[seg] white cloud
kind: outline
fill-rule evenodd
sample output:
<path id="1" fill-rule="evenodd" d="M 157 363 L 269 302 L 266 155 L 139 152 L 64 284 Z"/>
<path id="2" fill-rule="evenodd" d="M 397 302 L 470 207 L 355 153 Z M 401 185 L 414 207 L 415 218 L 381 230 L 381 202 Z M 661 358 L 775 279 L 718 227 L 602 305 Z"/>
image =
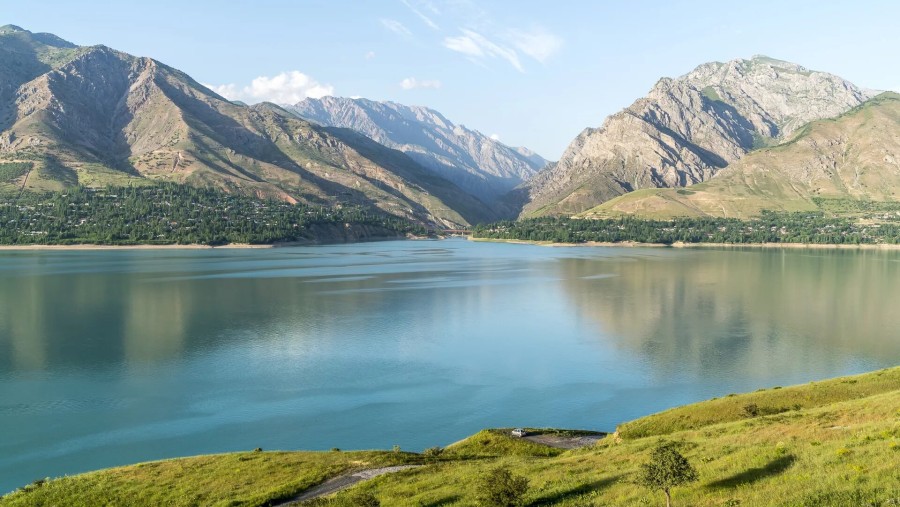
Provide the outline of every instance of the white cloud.
<path id="1" fill-rule="evenodd" d="M 241 87 L 235 84 L 215 85 L 204 85 L 221 95 L 230 100 L 240 100 L 248 103 L 271 102 L 282 104 L 293 104 L 301 101 L 306 98 L 318 98 L 335 94 L 332 86 L 319 83 L 307 75 L 297 71 L 291 71 L 272 76 L 261 76 L 253 79 L 250 85 Z"/>
<path id="2" fill-rule="evenodd" d="M 491 139 L 495 141 L 500 141 L 500 137 L 498 134 L 494 133 L 489 136 L 490 138 Z"/>
<path id="3" fill-rule="evenodd" d="M 382 18 L 380 21 L 385 28 L 401 36 L 407 37 L 411 37 L 412 33 L 405 25 L 400 22 L 396 20 L 386 18 Z"/>
<path id="4" fill-rule="evenodd" d="M 559 51 L 563 44 L 562 39 L 542 28 L 538 28 L 531 31 L 510 30 L 510 39 L 515 47 L 525 54 L 542 63 L 554 54 Z"/>
<path id="5" fill-rule="evenodd" d="M 411 77 L 403 79 L 400 83 L 400 87 L 405 90 L 420 89 L 439 89 L 443 84 L 438 80 L 420 80 Z"/>
<path id="6" fill-rule="evenodd" d="M 417 16 L 430 28 L 434 30 L 440 30 L 440 28 L 434 20 L 428 16 L 424 14 L 421 10 L 414 6 L 407 0 L 401 0 L 401 2 Z M 436 9 L 433 5 L 426 1 L 427 2 L 423 2 L 428 9 L 435 13 L 438 13 Z"/>
<path id="7" fill-rule="evenodd" d="M 376 53 L 373 51 L 368 51 L 365 55 L 365 59 L 368 60 L 374 59 L 376 57 Z"/>
<path id="8" fill-rule="evenodd" d="M 499 58 L 505 60 L 520 72 L 524 72 L 518 53 L 512 48 L 496 43 L 479 33 L 468 29 L 461 29 L 462 35 L 455 37 L 446 37 L 443 42 L 444 47 L 452 50 L 480 60 Z"/>

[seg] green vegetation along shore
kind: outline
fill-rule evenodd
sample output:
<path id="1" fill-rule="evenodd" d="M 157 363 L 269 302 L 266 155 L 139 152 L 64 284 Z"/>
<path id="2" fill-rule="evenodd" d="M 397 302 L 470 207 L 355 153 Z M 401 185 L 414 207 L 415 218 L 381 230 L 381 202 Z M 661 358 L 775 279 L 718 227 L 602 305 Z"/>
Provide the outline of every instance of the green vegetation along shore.
<path id="1" fill-rule="evenodd" d="M 651 220 L 629 217 L 598 219 L 543 218 L 501 222 L 473 227 L 472 237 L 476 239 L 493 239 L 564 243 L 619 243 L 632 242 L 649 244 L 670 245 L 677 243 L 695 244 L 704 243 L 729 244 L 798 244 L 863 245 L 900 244 L 900 204 L 889 209 L 879 208 L 863 217 L 830 215 L 820 211 L 787 213 L 763 212 L 759 217 L 747 220 L 709 217 L 686 217 L 661 220 Z"/>
<path id="2" fill-rule="evenodd" d="M 313 241 L 334 242 L 403 237 L 408 234 L 426 234 L 425 229 L 405 220 L 359 207 L 322 207 L 253 198 L 241 195 L 174 184 L 160 184 L 155 186 L 112 187 L 93 189 L 80 187 L 61 192 L 38 194 L 27 193 L 0 195 L 0 245 L 186 245 L 265 244 Z"/>
<path id="3" fill-rule="evenodd" d="M 556 449 L 510 436 L 507 430 L 485 430 L 443 449 L 433 448 L 421 454 L 400 451 L 248 452 L 177 459 L 140 464 L 34 483 L 0 499 L 0 507 L 44 505 L 203 505 L 256 506 L 273 505 L 348 471 L 407 464 L 423 465 L 363 482 L 313 505 L 350 505 L 353 498 L 375 498 L 382 506 L 477 506 L 479 480 L 500 467 L 528 480 L 522 506 L 630 506 L 665 505 L 661 493 L 639 485 L 642 467 L 662 441 L 671 443 L 695 467 L 698 480 L 672 489 L 673 506 L 795 506 L 799 507 L 890 506 L 900 501 L 900 367 L 860 375 L 729 396 L 673 409 L 620 425 L 617 432 L 591 446 L 570 450 Z"/>

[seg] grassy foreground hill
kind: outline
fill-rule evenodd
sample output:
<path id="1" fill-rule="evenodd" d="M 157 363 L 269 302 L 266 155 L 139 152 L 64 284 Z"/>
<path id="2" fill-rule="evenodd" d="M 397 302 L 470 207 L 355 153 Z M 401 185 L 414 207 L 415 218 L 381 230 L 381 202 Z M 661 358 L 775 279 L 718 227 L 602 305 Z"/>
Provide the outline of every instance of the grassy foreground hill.
<path id="1" fill-rule="evenodd" d="M 525 505 L 590 506 L 662 505 L 662 495 L 636 485 L 638 471 L 660 439 L 676 443 L 699 472 L 699 482 L 673 490 L 675 506 L 889 506 L 900 500 L 900 366 L 862 375 L 735 395 L 677 408 L 620 425 L 617 432 L 591 447 L 565 451 L 510 437 L 506 431 L 486 430 L 446 448 L 440 455 L 428 457 L 413 453 L 380 451 L 352 452 L 248 452 L 159 461 L 100 471 L 33 484 L 0 499 L 0 506 L 51 505 L 211 505 L 252 506 L 271 505 L 348 471 L 398 464 L 425 465 L 362 483 L 335 496 L 336 503 L 360 491 L 372 492 L 383 505 L 422 506 L 476 505 L 473 484 L 490 469 L 502 464 L 530 480 Z"/>

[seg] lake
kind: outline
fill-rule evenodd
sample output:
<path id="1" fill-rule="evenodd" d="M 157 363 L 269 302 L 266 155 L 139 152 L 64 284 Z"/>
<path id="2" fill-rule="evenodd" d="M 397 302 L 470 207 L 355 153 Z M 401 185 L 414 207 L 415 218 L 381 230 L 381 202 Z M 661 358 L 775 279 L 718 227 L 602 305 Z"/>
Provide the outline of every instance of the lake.
<path id="1" fill-rule="evenodd" d="M 37 479 L 160 458 L 251 449 L 421 448 L 446 445 L 486 427 L 538 426 L 615 430 L 616 424 L 673 406 L 731 393 L 867 371 L 900 364 L 900 251 L 548 247 L 470 242 L 453 239 L 267 249 L 0 252 L 0 493 Z"/>

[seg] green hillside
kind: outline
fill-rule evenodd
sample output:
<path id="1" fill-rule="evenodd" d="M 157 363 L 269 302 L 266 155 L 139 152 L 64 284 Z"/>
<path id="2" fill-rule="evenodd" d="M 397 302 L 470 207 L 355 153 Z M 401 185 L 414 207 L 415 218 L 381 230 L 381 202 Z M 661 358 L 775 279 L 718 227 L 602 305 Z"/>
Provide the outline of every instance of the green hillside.
<path id="1" fill-rule="evenodd" d="M 337 494 L 338 500 L 362 492 L 372 492 L 384 506 L 426 506 L 475 505 L 475 482 L 488 471 L 502 464 L 530 481 L 524 505 L 589 506 L 639 506 L 664 504 L 662 494 L 635 484 L 641 465 L 647 461 L 651 449 L 662 440 L 674 442 L 700 474 L 698 482 L 672 490 L 674 506 L 776 506 L 841 507 L 851 505 L 881 506 L 896 505 L 900 489 L 900 366 L 862 375 L 726 397 L 678 408 L 621 425 L 619 431 L 591 447 L 567 451 L 545 448 L 498 431 L 484 431 L 428 456 L 401 452 L 252 452 L 169 460 L 100 471 L 32 485 L 0 499 L 0 506 L 51 505 L 265 505 L 290 497 L 345 471 L 397 464 L 423 464 L 418 468 L 379 477 Z"/>

